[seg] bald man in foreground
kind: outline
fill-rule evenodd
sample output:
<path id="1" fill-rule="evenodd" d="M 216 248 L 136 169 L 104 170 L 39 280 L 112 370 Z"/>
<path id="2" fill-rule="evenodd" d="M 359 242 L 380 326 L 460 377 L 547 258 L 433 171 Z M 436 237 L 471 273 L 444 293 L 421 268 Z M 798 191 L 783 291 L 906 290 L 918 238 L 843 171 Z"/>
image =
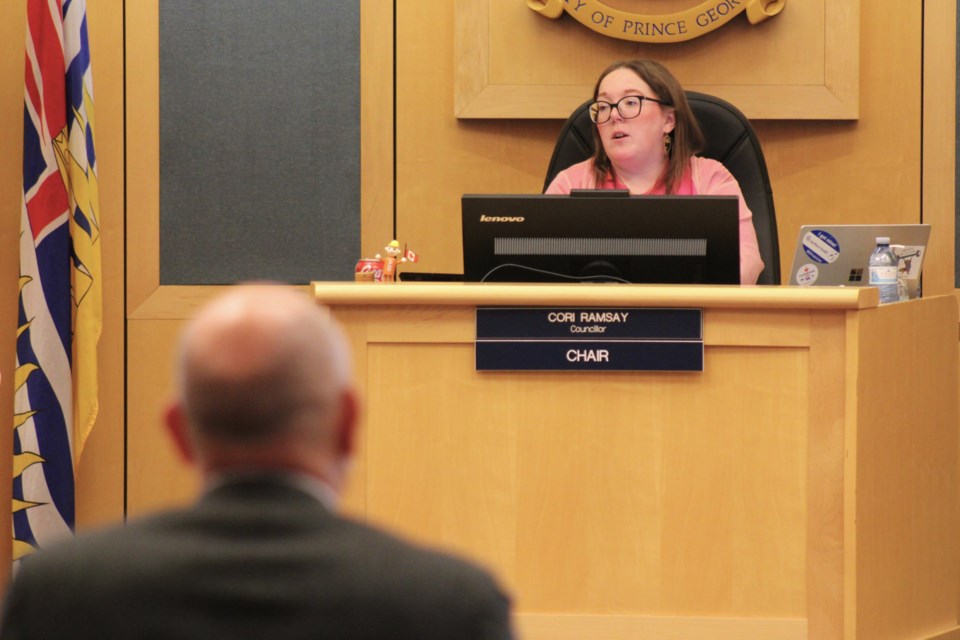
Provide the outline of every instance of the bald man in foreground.
<path id="1" fill-rule="evenodd" d="M 305 296 L 282 287 L 241 286 L 210 303 L 188 326 L 181 341 L 177 398 L 166 412 L 166 425 L 179 452 L 201 471 L 206 492 L 193 507 L 137 521 L 40 552 L 25 560 L 7 596 L 0 638 L 194 639 L 248 638 L 279 640 L 291 638 L 490 639 L 511 637 L 508 599 L 487 572 L 461 560 L 413 546 L 377 530 L 335 514 L 356 438 L 357 407 L 345 341 L 332 320 Z"/>

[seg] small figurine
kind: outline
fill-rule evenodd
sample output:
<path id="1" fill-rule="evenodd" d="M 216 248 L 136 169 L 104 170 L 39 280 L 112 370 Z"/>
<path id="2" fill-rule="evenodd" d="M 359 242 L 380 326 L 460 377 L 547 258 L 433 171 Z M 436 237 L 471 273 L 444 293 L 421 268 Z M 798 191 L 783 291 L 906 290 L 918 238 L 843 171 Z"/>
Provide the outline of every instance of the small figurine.
<path id="1" fill-rule="evenodd" d="M 397 267 L 398 259 L 402 261 L 400 245 L 397 240 L 393 240 L 387 244 L 384 250 L 386 255 L 382 257 L 380 254 L 376 254 L 375 258 L 382 259 L 383 265 L 383 273 L 382 278 L 384 282 L 394 282 L 397 275 Z"/>
<path id="2" fill-rule="evenodd" d="M 391 240 L 384 249 L 386 256 L 382 256 L 378 253 L 374 258 L 382 260 L 382 282 L 393 282 L 397 279 L 398 273 L 398 263 L 409 262 L 416 262 L 420 259 L 417 253 L 405 248 L 402 252 L 398 240 Z"/>

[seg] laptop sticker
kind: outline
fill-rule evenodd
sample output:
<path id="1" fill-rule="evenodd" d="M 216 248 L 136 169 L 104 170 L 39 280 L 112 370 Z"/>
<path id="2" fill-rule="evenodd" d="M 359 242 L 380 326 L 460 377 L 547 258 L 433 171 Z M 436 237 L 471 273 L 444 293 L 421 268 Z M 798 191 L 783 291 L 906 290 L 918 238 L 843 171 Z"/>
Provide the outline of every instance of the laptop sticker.
<path id="1" fill-rule="evenodd" d="M 809 286 L 815 284 L 819 274 L 819 268 L 814 264 L 808 263 L 801 266 L 796 273 L 796 281 L 799 286 Z"/>
<path id="2" fill-rule="evenodd" d="M 924 246 L 896 245 L 895 250 L 899 258 L 899 270 L 898 277 L 905 279 L 915 279 L 919 278 L 921 269 L 924 250 Z"/>
<path id="3" fill-rule="evenodd" d="M 821 264 L 826 264 L 833 263 L 838 257 L 840 253 L 840 245 L 836 238 L 828 232 L 820 229 L 814 229 L 805 234 L 802 242 L 805 253 L 814 261 Z"/>

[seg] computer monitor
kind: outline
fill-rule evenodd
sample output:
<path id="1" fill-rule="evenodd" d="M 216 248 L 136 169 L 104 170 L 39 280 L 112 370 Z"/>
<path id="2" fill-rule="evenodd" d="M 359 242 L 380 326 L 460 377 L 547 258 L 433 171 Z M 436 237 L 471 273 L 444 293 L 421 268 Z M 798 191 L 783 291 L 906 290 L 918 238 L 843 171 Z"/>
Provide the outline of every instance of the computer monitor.
<path id="1" fill-rule="evenodd" d="M 624 192 L 600 190 L 562 195 L 489 195 L 469 194 L 462 196 L 462 224 L 464 280 L 468 282 L 610 282 L 683 284 L 740 284 L 738 199 L 734 196 L 631 196 Z"/>

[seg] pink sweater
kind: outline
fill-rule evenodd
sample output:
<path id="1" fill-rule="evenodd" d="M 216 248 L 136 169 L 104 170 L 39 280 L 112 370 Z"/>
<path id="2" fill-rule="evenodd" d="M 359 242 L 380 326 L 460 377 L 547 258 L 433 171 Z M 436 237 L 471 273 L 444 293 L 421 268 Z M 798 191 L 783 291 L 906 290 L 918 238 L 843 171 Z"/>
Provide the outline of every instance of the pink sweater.
<path id="1" fill-rule="evenodd" d="M 675 191 L 676 195 L 736 195 L 739 201 L 741 284 L 755 284 L 764 266 L 760 255 L 756 233 L 752 220 L 752 213 L 746 204 L 738 184 L 730 172 L 717 160 L 693 156 L 689 170 Z M 593 174 L 593 163 L 592 159 L 574 165 L 559 173 L 547 189 L 546 194 L 569 194 L 572 189 L 597 189 Z M 599 188 L 624 187 L 609 180 Z M 664 192 L 661 185 L 645 195 L 653 195 Z"/>

